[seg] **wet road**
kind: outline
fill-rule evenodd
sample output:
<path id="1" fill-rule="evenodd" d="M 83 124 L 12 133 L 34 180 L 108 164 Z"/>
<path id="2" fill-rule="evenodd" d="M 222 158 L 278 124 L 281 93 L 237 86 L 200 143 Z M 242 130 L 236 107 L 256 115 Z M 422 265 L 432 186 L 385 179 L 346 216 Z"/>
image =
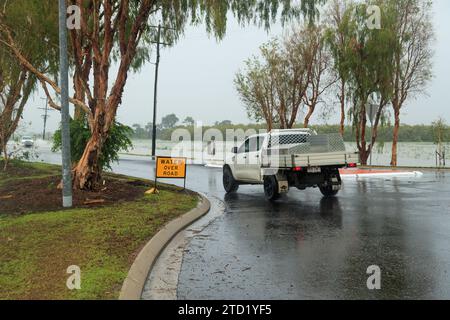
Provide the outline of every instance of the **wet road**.
<path id="1" fill-rule="evenodd" d="M 221 182 L 221 170 L 193 166 L 189 168 L 188 187 L 206 194 L 215 201 L 223 201 L 224 212 L 192 239 L 185 249 L 179 278 L 177 295 L 179 299 L 384 299 L 392 298 L 407 299 L 450 299 L 450 177 L 448 173 L 427 173 L 421 178 L 361 180 L 346 180 L 344 188 L 337 199 L 323 199 L 318 190 L 292 191 L 286 199 L 274 204 L 265 201 L 261 186 L 242 187 L 236 195 L 225 197 Z M 139 160 L 123 160 L 114 170 L 125 174 L 151 178 L 150 162 Z M 382 290 L 372 291 L 367 289 L 367 268 L 375 264 L 382 269 Z"/>
<path id="2" fill-rule="evenodd" d="M 185 248 L 178 283 L 177 298 L 183 299 L 450 299 L 450 173 L 426 173 L 420 178 L 357 180 L 345 180 L 344 187 L 337 199 L 323 199 L 318 190 L 292 191 L 286 199 L 274 204 L 265 201 L 261 187 L 255 186 L 242 187 L 237 194 L 229 197 L 224 194 L 221 181 L 221 170 L 193 166 L 188 169 L 188 188 L 204 193 L 213 201 L 213 210 L 221 211 L 211 223 L 194 235 Z M 114 167 L 115 172 L 151 179 L 153 170 L 150 161 L 134 158 L 122 160 L 120 164 Z M 372 265 L 380 266 L 382 273 L 381 290 L 371 291 L 367 289 L 367 268 Z"/>

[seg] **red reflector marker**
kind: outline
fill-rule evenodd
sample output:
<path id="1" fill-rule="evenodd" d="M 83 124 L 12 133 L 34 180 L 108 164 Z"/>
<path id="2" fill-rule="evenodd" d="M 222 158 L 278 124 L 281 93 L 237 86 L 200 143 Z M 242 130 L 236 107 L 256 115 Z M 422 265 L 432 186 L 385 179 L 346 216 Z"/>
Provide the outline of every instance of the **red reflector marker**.
<path id="1" fill-rule="evenodd" d="M 349 163 L 348 166 L 350 168 L 356 168 L 357 166 L 357 164 L 355 163 Z"/>

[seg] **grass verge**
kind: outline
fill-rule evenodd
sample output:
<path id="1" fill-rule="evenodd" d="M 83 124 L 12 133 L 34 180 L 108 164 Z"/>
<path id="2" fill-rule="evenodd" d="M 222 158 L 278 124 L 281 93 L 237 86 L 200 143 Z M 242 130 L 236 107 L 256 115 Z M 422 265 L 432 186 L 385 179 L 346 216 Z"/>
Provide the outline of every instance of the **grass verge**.
<path id="1" fill-rule="evenodd" d="M 135 257 L 148 240 L 160 230 L 165 224 L 193 208 L 197 205 L 198 197 L 172 188 L 163 188 L 158 196 L 144 196 L 145 187 L 142 187 L 142 195 L 133 201 L 93 208 L 81 208 L 48 212 L 30 213 L 19 216 L 13 216 L 0 213 L 0 299 L 114 299 L 118 298 L 122 284 Z M 4 189 L 8 182 L 15 182 L 19 179 L 39 178 L 55 174 L 57 167 L 40 164 L 13 163 L 13 169 L 8 173 L 0 173 L 0 182 Z M 81 268 L 81 290 L 70 291 L 65 284 L 69 276 L 66 269 L 73 264 Z M 22 174 L 21 166 L 27 170 L 27 174 Z"/>

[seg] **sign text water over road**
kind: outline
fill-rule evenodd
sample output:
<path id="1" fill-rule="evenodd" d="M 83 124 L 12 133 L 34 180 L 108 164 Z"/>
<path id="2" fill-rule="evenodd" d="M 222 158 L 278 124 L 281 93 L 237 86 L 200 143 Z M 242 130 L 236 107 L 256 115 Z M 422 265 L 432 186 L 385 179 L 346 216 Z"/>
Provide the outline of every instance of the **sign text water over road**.
<path id="1" fill-rule="evenodd" d="M 179 178 L 181 179 L 186 177 L 186 158 L 174 158 L 158 157 L 157 160 L 157 173 L 156 171 L 157 178 Z"/>

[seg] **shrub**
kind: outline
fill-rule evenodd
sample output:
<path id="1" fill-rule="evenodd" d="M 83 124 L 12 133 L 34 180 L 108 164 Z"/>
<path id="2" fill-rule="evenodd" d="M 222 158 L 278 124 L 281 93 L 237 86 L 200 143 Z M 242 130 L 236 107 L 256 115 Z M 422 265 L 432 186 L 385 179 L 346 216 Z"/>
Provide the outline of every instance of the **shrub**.
<path id="1" fill-rule="evenodd" d="M 127 126 L 117 122 L 115 122 L 111 128 L 110 133 L 102 149 L 102 152 L 99 163 L 102 170 L 107 169 L 111 169 L 112 162 L 118 162 L 119 158 L 119 152 L 124 151 L 128 151 L 133 145 L 130 138 L 133 133 L 133 129 Z M 73 163 L 78 162 L 82 156 L 86 145 L 91 136 L 90 130 L 86 120 L 71 120 L 70 125 L 71 149 L 71 159 Z M 52 150 L 53 152 L 60 151 L 62 148 L 61 128 L 54 133 Z"/>

